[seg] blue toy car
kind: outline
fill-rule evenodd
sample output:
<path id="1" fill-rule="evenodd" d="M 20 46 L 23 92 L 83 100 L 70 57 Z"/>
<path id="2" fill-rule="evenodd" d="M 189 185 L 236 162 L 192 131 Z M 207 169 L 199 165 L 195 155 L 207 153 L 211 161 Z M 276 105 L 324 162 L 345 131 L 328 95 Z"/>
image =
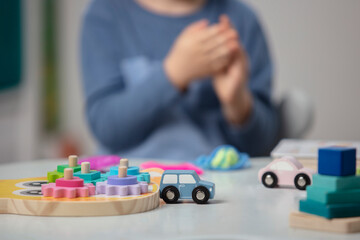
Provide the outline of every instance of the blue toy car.
<path id="1" fill-rule="evenodd" d="M 166 170 L 163 174 L 161 179 L 160 186 L 160 197 L 167 203 L 176 203 L 180 199 L 193 199 L 196 203 L 201 204 L 206 203 L 209 199 L 213 199 L 215 194 L 215 184 L 211 182 L 201 180 L 197 174 L 194 170 Z"/>

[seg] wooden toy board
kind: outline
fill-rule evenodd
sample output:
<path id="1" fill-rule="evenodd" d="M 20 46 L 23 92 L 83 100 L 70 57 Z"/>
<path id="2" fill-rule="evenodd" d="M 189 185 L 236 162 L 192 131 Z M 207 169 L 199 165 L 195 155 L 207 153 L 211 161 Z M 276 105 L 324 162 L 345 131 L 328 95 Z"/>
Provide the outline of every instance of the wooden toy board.
<path id="1" fill-rule="evenodd" d="M 111 196 L 99 195 L 83 198 L 77 198 L 71 199 L 63 198 L 43 197 L 41 194 L 41 184 L 47 183 L 46 177 L 38 177 L 36 178 L 29 178 L 10 180 L 0 180 L 0 214 L 17 214 L 26 215 L 49 216 L 102 216 L 121 215 L 139 213 L 152 210 L 158 207 L 160 202 L 159 193 L 159 186 L 155 183 L 151 182 L 149 185 L 149 192 L 138 196 L 117 197 Z"/>
<path id="2" fill-rule="evenodd" d="M 314 215 L 304 213 L 300 212 L 291 212 L 289 219 L 290 227 L 307 229 L 312 230 L 324 231 L 328 232 L 347 233 L 353 233 L 360 232 L 360 217 L 344 218 L 328 219 Z"/>

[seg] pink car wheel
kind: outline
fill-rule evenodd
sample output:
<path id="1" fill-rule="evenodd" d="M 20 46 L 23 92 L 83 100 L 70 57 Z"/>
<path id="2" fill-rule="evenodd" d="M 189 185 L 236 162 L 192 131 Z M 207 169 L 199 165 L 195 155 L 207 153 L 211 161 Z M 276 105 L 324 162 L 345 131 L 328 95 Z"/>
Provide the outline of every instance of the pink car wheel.
<path id="1" fill-rule="evenodd" d="M 294 183 L 295 187 L 300 190 L 306 190 L 306 187 L 311 184 L 311 181 L 309 176 L 303 173 L 302 173 L 295 175 Z"/>
<path id="2" fill-rule="evenodd" d="M 262 182 L 265 187 L 269 188 L 273 188 L 277 186 L 278 180 L 277 176 L 272 172 L 265 172 L 262 176 Z"/>

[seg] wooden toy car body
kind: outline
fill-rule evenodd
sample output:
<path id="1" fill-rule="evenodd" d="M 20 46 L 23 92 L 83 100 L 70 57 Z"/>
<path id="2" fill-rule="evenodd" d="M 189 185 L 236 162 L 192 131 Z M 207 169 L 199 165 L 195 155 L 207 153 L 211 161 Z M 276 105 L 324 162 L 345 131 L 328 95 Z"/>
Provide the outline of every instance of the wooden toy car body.
<path id="1" fill-rule="evenodd" d="M 160 197 L 167 203 L 176 203 L 180 199 L 193 199 L 196 203 L 200 204 L 204 204 L 210 199 L 214 198 L 215 192 L 215 184 L 207 181 L 201 180 L 197 174 L 194 170 L 166 170 L 163 174 L 160 183 Z"/>
<path id="2" fill-rule="evenodd" d="M 300 190 L 305 190 L 307 185 L 311 185 L 312 181 L 312 174 L 316 173 L 312 169 L 304 168 L 302 164 L 293 157 L 291 156 L 287 156 L 280 158 L 273 161 L 265 167 L 259 170 L 258 175 L 259 181 L 263 183 L 264 187 L 273 188 L 277 186 L 294 186 Z"/>

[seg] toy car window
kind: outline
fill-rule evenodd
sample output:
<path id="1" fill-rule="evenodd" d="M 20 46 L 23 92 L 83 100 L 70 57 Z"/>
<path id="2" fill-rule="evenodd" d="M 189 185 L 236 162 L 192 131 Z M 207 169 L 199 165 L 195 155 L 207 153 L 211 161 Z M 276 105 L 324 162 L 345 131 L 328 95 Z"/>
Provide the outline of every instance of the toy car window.
<path id="1" fill-rule="evenodd" d="M 193 176 L 189 174 L 183 174 L 185 175 L 180 175 L 179 178 L 179 182 L 182 184 L 192 184 L 196 183 L 196 182 Z"/>
<path id="2" fill-rule="evenodd" d="M 163 179 L 163 184 L 176 184 L 177 182 L 177 175 L 171 174 L 167 175 L 165 175 Z"/>
<path id="3" fill-rule="evenodd" d="M 285 162 L 279 162 L 275 164 L 270 167 L 271 170 L 275 170 L 290 171 L 294 170 L 292 166 L 289 163 Z"/>

